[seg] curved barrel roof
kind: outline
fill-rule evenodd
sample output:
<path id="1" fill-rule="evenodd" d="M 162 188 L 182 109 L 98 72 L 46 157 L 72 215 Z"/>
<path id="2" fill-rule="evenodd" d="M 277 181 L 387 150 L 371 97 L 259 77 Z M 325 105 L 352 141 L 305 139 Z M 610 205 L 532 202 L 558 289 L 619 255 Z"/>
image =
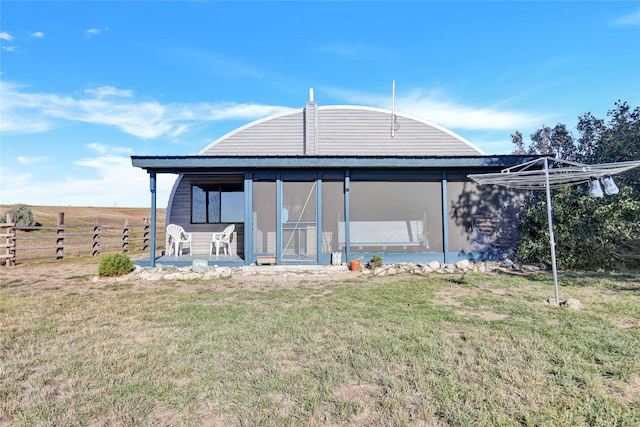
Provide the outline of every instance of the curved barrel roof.
<path id="1" fill-rule="evenodd" d="M 290 111 L 258 120 L 241 127 L 223 136 L 202 150 L 198 155 L 209 156 L 243 156 L 247 155 L 264 156 L 370 156 L 476 156 L 485 154 L 482 150 L 462 137 L 440 126 L 410 115 L 380 108 L 353 106 L 319 106 L 314 102 L 307 102 L 305 108 Z"/>

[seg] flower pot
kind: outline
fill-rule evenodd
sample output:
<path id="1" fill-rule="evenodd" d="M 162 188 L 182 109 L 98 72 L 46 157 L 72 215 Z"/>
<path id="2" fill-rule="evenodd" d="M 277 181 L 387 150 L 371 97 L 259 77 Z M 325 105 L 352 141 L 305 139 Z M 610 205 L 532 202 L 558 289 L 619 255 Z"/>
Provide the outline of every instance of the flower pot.
<path id="1" fill-rule="evenodd" d="M 350 263 L 350 269 L 353 271 L 359 271 L 361 266 L 361 261 L 359 260 L 351 260 Z"/>

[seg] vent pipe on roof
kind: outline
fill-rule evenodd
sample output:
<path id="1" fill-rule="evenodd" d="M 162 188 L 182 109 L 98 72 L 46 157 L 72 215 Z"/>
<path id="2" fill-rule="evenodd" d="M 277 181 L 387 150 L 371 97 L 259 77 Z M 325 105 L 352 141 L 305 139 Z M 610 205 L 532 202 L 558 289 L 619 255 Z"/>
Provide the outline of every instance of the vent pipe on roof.
<path id="1" fill-rule="evenodd" d="M 392 100 L 391 121 L 391 137 L 395 137 L 395 133 L 399 128 L 399 126 L 397 122 L 397 117 L 395 113 L 395 80 L 393 80 L 392 83 Z"/>

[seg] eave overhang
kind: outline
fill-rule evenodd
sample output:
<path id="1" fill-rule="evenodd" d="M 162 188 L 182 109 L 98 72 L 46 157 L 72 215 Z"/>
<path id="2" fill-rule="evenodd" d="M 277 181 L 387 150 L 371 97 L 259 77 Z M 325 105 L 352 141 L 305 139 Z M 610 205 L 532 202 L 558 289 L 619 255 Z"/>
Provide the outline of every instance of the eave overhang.
<path id="1" fill-rule="evenodd" d="M 204 173 L 216 170 L 296 169 L 383 169 L 387 168 L 400 169 L 493 169 L 514 166 L 534 159 L 539 156 L 505 155 L 470 156 L 316 156 L 197 156 L 131 156 L 133 166 L 158 173 L 184 174 L 189 173 Z"/>

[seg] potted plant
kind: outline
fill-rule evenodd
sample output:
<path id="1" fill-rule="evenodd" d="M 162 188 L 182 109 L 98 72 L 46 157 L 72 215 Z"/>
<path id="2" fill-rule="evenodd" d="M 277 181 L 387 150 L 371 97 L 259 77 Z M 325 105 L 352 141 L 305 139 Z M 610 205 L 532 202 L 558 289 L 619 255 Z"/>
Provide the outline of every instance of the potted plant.
<path id="1" fill-rule="evenodd" d="M 369 261 L 367 266 L 369 270 L 374 270 L 383 266 L 383 261 L 381 257 L 376 255 L 374 255 Z"/>
<path id="2" fill-rule="evenodd" d="M 359 271 L 361 267 L 361 257 L 360 259 L 352 260 L 350 262 L 350 270 L 353 271 Z"/>

